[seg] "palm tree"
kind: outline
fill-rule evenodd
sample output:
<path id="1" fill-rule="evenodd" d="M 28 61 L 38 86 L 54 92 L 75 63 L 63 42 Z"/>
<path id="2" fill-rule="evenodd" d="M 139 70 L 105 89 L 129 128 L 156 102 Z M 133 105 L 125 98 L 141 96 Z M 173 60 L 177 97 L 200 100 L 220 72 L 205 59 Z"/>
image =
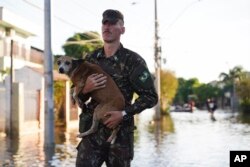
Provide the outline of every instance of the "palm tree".
<path id="1" fill-rule="evenodd" d="M 244 72 L 242 67 L 240 66 L 236 66 L 232 69 L 230 69 L 228 74 L 223 72 L 219 75 L 219 78 L 221 78 L 221 82 L 225 84 L 224 88 L 224 92 L 230 91 L 232 95 L 231 98 L 231 106 L 233 110 L 235 109 L 237 104 L 238 104 L 238 100 L 236 96 L 236 83 L 237 81 L 241 81 L 245 76 L 246 72 Z"/>
<path id="2" fill-rule="evenodd" d="M 243 68 L 240 66 L 236 66 L 232 69 L 230 69 L 228 74 L 224 72 L 222 72 L 219 76 L 220 79 L 221 77 L 221 81 L 225 83 L 232 83 L 236 80 L 238 80 L 236 79 L 240 80 L 244 77 L 245 73 L 244 71 L 243 73 Z"/>

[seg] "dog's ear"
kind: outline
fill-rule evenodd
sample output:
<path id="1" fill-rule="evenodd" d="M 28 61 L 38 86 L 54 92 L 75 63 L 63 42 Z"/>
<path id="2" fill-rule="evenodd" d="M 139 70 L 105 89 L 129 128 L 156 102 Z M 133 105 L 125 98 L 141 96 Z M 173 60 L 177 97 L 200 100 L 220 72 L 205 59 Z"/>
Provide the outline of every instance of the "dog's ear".
<path id="1" fill-rule="evenodd" d="M 55 55 L 54 58 L 54 62 L 57 62 L 60 57 L 63 57 L 60 55 Z"/>
<path id="2" fill-rule="evenodd" d="M 83 63 L 85 60 L 81 59 L 73 59 L 72 62 L 72 66 L 74 67 L 78 66 L 78 65 Z"/>

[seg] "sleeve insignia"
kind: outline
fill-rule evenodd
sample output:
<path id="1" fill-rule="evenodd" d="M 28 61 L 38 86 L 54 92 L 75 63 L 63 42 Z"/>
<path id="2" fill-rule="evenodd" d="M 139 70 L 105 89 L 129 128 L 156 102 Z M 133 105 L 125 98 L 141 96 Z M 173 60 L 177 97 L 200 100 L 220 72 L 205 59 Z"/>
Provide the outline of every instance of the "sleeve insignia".
<path id="1" fill-rule="evenodd" d="M 145 83 L 145 82 L 148 78 L 149 77 L 149 73 L 146 71 L 145 71 L 139 76 L 139 80 L 144 83 Z"/>

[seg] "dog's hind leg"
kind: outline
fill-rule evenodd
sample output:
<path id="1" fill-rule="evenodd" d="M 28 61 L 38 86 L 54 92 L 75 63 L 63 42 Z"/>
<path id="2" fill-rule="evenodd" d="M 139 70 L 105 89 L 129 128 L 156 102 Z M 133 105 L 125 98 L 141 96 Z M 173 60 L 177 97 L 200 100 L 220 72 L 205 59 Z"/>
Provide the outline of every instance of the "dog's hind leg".
<path id="1" fill-rule="evenodd" d="M 117 137 L 117 134 L 120 129 L 120 124 L 119 126 L 114 129 L 113 129 L 112 133 L 108 139 L 107 138 L 107 142 L 110 142 L 111 144 L 115 144 L 114 143 Z"/>

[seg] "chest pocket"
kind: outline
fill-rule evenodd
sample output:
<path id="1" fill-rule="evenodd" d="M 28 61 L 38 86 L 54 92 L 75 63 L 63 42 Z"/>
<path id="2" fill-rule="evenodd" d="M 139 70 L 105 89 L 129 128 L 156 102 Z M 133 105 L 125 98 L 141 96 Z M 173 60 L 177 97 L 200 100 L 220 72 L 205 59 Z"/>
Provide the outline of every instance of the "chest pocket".
<path id="1" fill-rule="evenodd" d="M 118 65 L 120 64 L 113 64 L 105 62 L 105 63 L 102 62 L 99 64 L 105 72 L 109 74 L 118 85 L 123 82 L 125 75 L 123 72 L 122 68 Z"/>

